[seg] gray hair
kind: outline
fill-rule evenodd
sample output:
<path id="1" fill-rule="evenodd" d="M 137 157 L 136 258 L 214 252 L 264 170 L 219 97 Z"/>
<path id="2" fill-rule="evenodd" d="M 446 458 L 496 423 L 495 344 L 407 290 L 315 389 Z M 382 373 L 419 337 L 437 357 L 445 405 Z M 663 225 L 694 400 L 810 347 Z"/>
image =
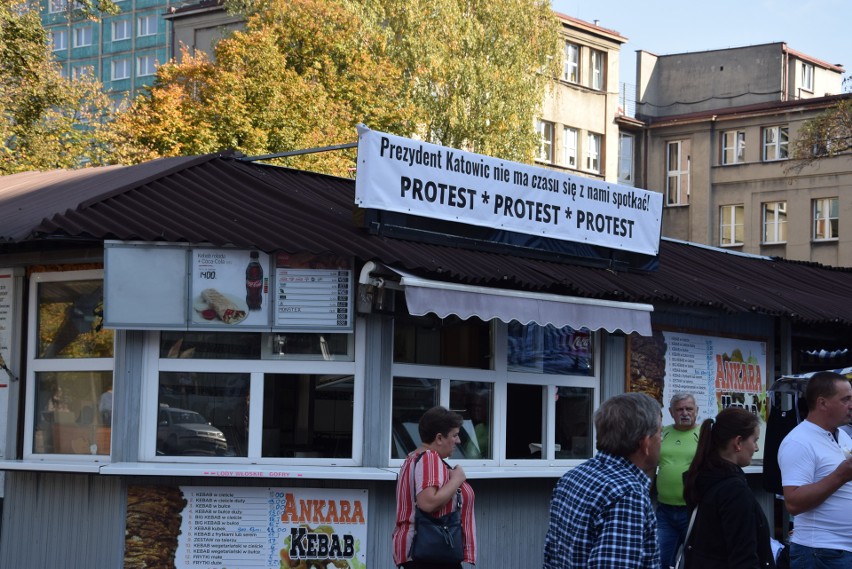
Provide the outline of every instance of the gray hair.
<path id="1" fill-rule="evenodd" d="M 677 403 L 683 400 L 687 399 L 691 399 L 696 404 L 696 400 L 693 394 L 685 392 L 679 392 L 674 394 L 671 398 L 669 408 L 673 409 Z"/>
<path id="2" fill-rule="evenodd" d="M 643 438 L 655 435 L 660 427 L 662 416 L 661 405 L 653 398 L 643 393 L 628 393 L 615 396 L 602 403 L 594 415 L 594 422 L 597 436 L 596 445 L 597 450 L 618 456 L 627 457 L 637 450 Z"/>

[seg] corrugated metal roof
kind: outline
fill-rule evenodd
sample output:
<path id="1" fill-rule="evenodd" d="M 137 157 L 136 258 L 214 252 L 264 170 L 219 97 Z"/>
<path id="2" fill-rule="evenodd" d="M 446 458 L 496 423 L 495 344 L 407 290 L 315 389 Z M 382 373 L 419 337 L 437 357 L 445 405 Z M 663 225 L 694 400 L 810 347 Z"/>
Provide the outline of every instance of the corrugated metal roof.
<path id="1" fill-rule="evenodd" d="M 30 174 L 0 177 L 0 237 L 16 242 L 61 237 L 202 243 L 218 246 L 253 247 L 269 252 L 279 250 L 350 255 L 364 261 L 375 260 L 425 277 L 469 284 L 643 303 L 703 307 L 734 313 L 753 313 L 789 317 L 798 322 L 852 324 L 852 270 L 733 253 L 714 248 L 664 239 L 661 245 L 659 271 L 648 274 L 622 272 L 375 236 L 354 222 L 354 180 L 242 161 L 227 155 L 214 154 L 188 158 L 159 160 L 136 166 L 100 168 L 74 172 Z M 26 178 L 26 191 L 22 191 L 22 179 Z"/>

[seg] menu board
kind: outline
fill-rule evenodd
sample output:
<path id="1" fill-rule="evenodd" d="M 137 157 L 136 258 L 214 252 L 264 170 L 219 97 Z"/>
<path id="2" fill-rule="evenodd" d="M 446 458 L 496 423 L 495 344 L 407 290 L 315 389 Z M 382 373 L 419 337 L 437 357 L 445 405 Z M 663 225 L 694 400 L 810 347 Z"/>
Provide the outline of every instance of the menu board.
<path id="1" fill-rule="evenodd" d="M 134 486 L 128 489 L 128 510 L 125 566 L 137 566 L 137 560 L 144 559 L 148 564 L 156 560 L 156 566 L 180 569 L 224 569 L 228 568 L 299 569 L 306 567 L 331 567 L 351 569 L 366 569 L 368 492 L 360 489 L 219 487 L 203 486 L 159 487 Z"/>
<path id="2" fill-rule="evenodd" d="M 194 327 L 217 328 L 256 328 L 269 326 L 268 279 L 269 255 L 259 251 L 216 249 L 193 249 L 191 253 L 191 290 L 190 295 L 191 309 L 190 324 Z"/>
<path id="3" fill-rule="evenodd" d="M 693 395 L 699 408 L 698 423 L 715 416 L 721 410 L 731 407 L 743 408 L 757 415 L 761 420 L 761 444 L 765 433 L 765 426 L 768 413 L 766 392 L 767 386 L 768 359 L 766 342 L 725 337 L 708 336 L 655 329 L 652 337 L 643 337 L 635 334 L 630 336 L 630 390 L 645 392 L 659 400 L 664 405 L 663 425 L 672 424 L 673 419 L 667 409 L 672 396 L 676 393 L 689 393 Z"/>
<path id="4" fill-rule="evenodd" d="M 351 263 L 348 259 L 332 255 L 311 255 L 280 253 L 276 256 L 275 283 L 275 303 L 274 328 L 279 331 L 346 332 L 352 330 L 352 277 Z"/>

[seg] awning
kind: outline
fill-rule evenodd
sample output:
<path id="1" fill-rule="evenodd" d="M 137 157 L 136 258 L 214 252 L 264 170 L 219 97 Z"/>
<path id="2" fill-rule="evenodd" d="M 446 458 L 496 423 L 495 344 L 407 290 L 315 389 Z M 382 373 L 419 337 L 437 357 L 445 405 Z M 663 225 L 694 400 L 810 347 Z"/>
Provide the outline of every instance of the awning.
<path id="1" fill-rule="evenodd" d="M 593 330 L 604 329 L 611 332 L 620 330 L 626 333 L 636 332 L 645 336 L 651 336 L 650 314 L 654 306 L 647 304 L 629 303 L 578 297 L 468 285 L 420 278 L 400 270 L 369 262 L 362 269 L 359 282 L 363 284 L 386 285 L 385 281 L 375 278 L 374 272 L 382 271 L 394 273 L 400 277 L 399 285 L 405 292 L 406 303 L 410 314 L 418 316 L 433 313 L 442 318 L 452 314 L 464 319 L 475 316 L 485 321 L 495 318 L 507 323 L 513 320 L 526 324 L 533 322 L 542 325 L 551 324 L 558 328 L 569 326 L 575 329 L 586 328 Z"/>

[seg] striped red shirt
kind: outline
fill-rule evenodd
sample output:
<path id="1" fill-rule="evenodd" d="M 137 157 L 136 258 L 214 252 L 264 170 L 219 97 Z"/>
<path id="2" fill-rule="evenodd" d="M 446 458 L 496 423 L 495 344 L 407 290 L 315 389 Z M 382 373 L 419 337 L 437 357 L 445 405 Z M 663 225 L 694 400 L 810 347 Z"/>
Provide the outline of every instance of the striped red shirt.
<path id="1" fill-rule="evenodd" d="M 398 566 L 410 560 L 408 556 L 413 535 L 414 511 L 414 493 L 411 488 L 414 481 L 417 495 L 427 487 L 442 487 L 449 479 L 449 469 L 435 451 L 425 451 L 424 456 L 416 463 L 413 478 L 410 470 L 418 455 L 414 453 L 409 454 L 399 472 L 397 483 L 397 496 L 396 523 L 393 535 L 393 562 Z M 464 562 L 476 564 L 476 529 L 474 511 L 474 493 L 472 487 L 465 481 L 461 486 L 462 494 L 462 527 L 464 547 Z M 436 512 L 438 516 L 450 513 L 455 507 L 456 499 L 454 494 L 452 499 Z"/>

